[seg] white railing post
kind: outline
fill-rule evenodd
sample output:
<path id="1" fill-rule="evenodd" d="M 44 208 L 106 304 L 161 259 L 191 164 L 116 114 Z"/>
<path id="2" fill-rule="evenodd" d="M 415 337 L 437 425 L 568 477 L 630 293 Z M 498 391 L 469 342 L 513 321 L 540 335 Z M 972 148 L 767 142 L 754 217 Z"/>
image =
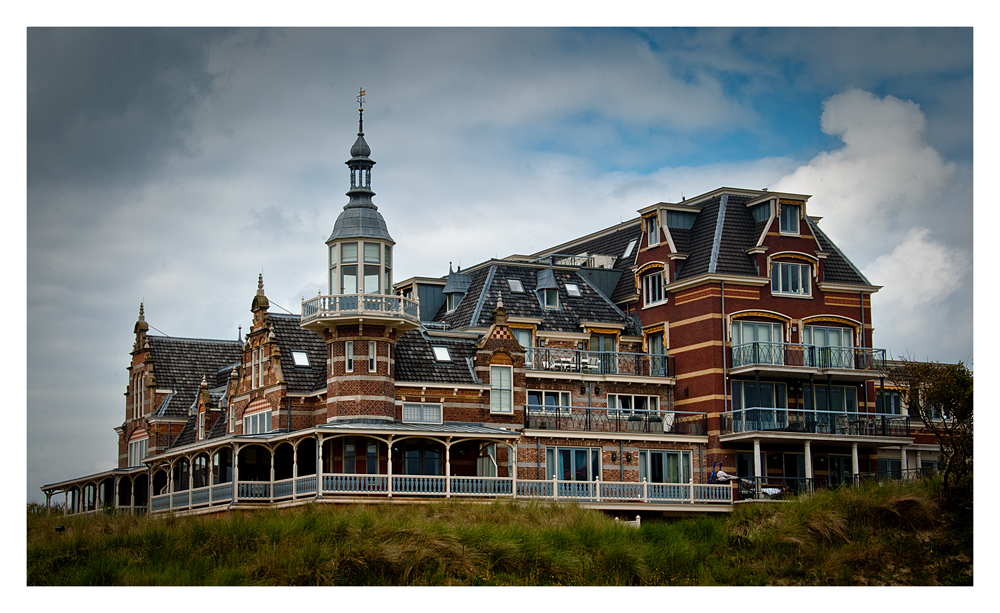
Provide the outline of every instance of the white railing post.
<path id="1" fill-rule="evenodd" d="M 557 476 L 554 472 L 552 479 L 553 483 L 553 500 L 556 501 L 558 500 L 558 489 Z"/>
<path id="2" fill-rule="evenodd" d="M 695 500 L 694 488 L 695 488 L 694 484 L 693 477 L 690 479 L 689 486 L 690 490 L 689 491 L 689 498 L 691 503 L 693 504 Z"/>
<path id="3" fill-rule="evenodd" d="M 596 498 L 597 502 L 601 502 L 601 483 L 600 476 L 595 476 Z"/>
<path id="4" fill-rule="evenodd" d="M 517 465 L 517 444 L 510 447 L 512 455 L 511 481 L 512 487 L 512 495 L 513 499 L 516 499 L 517 475 L 518 466 Z"/>
<path id="5" fill-rule="evenodd" d="M 643 478 L 642 483 L 642 498 L 643 502 L 648 502 L 648 484 L 646 478 Z"/>

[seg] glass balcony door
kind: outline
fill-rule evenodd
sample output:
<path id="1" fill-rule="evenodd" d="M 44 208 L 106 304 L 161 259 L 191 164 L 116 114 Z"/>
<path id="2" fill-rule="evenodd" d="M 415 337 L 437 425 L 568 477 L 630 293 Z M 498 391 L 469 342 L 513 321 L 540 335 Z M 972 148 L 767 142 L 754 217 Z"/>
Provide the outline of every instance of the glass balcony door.
<path id="1" fill-rule="evenodd" d="M 733 325 L 734 366 L 740 366 L 748 364 L 769 364 L 780 365 L 784 363 L 784 352 L 782 342 L 782 329 L 781 324 L 764 322 L 736 321 Z"/>

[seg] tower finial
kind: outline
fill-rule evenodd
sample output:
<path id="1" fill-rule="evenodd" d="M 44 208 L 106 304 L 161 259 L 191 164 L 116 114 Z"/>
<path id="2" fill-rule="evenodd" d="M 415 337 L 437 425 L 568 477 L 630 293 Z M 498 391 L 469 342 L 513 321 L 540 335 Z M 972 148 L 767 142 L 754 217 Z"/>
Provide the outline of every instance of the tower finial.
<path id="1" fill-rule="evenodd" d="M 364 89 L 359 88 L 359 94 L 357 98 L 359 106 L 359 135 L 363 135 L 363 110 L 365 91 Z"/>
<path id="2" fill-rule="evenodd" d="M 259 276 L 258 282 L 257 295 L 264 295 L 264 289 L 262 277 L 262 273 L 260 273 Z"/>

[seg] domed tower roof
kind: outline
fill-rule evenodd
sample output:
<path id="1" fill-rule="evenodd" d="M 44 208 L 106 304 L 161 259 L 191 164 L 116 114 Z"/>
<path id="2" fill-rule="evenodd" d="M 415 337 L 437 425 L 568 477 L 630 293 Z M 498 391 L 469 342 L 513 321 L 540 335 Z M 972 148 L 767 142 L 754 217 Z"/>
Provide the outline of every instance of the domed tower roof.
<path id="1" fill-rule="evenodd" d="M 371 189 L 371 169 L 375 162 L 369 158 L 371 150 L 364 138 L 363 125 L 363 100 L 364 92 L 362 89 L 358 97 L 359 105 L 359 130 L 357 139 L 351 148 L 351 158 L 346 163 L 350 169 L 351 189 L 346 193 L 350 200 L 335 222 L 332 233 L 326 243 L 343 239 L 362 238 L 382 239 L 395 243 L 389 234 L 384 219 L 371 199 L 375 194 Z"/>

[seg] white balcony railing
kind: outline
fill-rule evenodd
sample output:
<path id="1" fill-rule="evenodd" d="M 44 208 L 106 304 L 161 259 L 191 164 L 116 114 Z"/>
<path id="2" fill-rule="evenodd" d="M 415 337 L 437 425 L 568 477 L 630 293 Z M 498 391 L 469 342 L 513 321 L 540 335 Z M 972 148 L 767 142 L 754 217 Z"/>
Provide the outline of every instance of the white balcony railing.
<path id="1" fill-rule="evenodd" d="M 239 493 L 239 502 L 257 503 L 282 500 L 314 498 L 317 494 L 327 498 L 342 496 L 402 497 L 415 496 L 438 498 L 523 498 L 602 503 L 608 502 L 669 503 L 697 505 L 714 504 L 728 504 L 732 502 L 731 486 L 716 484 L 584 481 L 570 480 L 526 480 L 507 477 L 396 475 L 338 474 L 326 473 L 270 482 L 244 482 L 224 484 L 187 491 L 161 494 L 151 497 L 151 513 L 176 512 L 231 504 L 234 489 Z M 316 493 L 317 482 L 322 484 L 321 491 Z"/>
<path id="2" fill-rule="evenodd" d="M 397 317 L 419 325 L 419 310 L 417 301 L 405 297 L 374 294 L 349 294 L 341 295 L 318 296 L 302 302 L 302 324 L 319 319 L 357 316 L 380 317 Z"/>

